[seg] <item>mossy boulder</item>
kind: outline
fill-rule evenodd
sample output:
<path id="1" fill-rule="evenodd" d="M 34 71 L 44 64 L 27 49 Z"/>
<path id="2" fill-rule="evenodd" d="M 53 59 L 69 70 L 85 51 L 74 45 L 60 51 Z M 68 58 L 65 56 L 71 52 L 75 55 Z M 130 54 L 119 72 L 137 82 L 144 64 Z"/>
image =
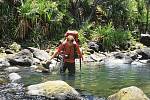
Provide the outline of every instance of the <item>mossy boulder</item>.
<path id="1" fill-rule="evenodd" d="M 108 100 L 150 100 L 143 92 L 142 90 L 134 86 L 129 87 L 125 88 L 122 89 L 118 92 L 108 97 Z"/>
<path id="2" fill-rule="evenodd" d="M 39 95 L 49 97 L 51 97 L 55 99 L 62 100 L 78 100 L 80 99 L 80 95 L 79 94 L 75 89 L 70 86 L 65 82 L 60 80 L 56 80 L 58 81 L 48 81 L 43 83 L 32 85 L 27 87 L 28 91 L 27 93 L 30 95 Z"/>
<path id="3" fill-rule="evenodd" d="M 15 42 L 13 42 L 9 47 L 10 49 L 16 52 L 19 52 L 21 49 L 21 45 L 20 45 Z"/>
<path id="4" fill-rule="evenodd" d="M 9 81 L 9 80 L 6 73 L 4 72 L 0 72 L 0 85 L 3 84 L 10 82 Z"/>

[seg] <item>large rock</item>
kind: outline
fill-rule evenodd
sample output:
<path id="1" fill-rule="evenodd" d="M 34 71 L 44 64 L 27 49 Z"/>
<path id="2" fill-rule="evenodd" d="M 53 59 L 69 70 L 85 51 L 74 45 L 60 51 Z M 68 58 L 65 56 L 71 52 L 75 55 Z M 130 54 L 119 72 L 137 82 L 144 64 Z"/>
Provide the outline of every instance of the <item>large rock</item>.
<path id="1" fill-rule="evenodd" d="M 125 88 L 122 89 L 118 92 L 108 97 L 108 100 L 150 100 L 143 92 L 142 90 L 134 86 L 129 87 Z"/>
<path id="2" fill-rule="evenodd" d="M 4 0 L 0 0 L 0 3 L 4 3 Z"/>
<path id="3" fill-rule="evenodd" d="M 100 51 L 99 50 L 99 46 L 100 45 L 96 44 L 96 42 L 89 42 L 88 44 L 88 48 L 94 50 L 96 52 Z"/>
<path id="4" fill-rule="evenodd" d="M 136 51 L 130 51 L 132 52 L 128 52 L 127 55 L 130 56 L 131 59 L 134 60 L 138 58 L 138 55 Z"/>
<path id="5" fill-rule="evenodd" d="M 33 56 L 31 52 L 27 49 L 25 49 L 19 52 L 15 55 L 9 58 L 8 57 L 8 61 L 9 61 L 11 65 L 16 65 L 27 66 L 25 65 L 29 66 L 32 65 L 33 61 Z"/>
<path id="6" fill-rule="evenodd" d="M 140 42 L 147 46 L 150 46 L 150 34 L 141 34 Z"/>
<path id="7" fill-rule="evenodd" d="M 28 47 L 28 48 L 32 53 L 33 51 L 33 55 L 35 58 L 39 58 L 37 59 L 44 61 L 42 60 L 46 60 L 49 59 L 49 55 L 46 51 L 35 48 L 31 47 Z"/>
<path id="8" fill-rule="evenodd" d="M 137 53 L 142 56 L 140 59 L 150 59 L 150 48 L 146 47 L 138 50 L 137 49 Z"/>
<path id="9" fill-rule="evenodd" d="M 39 95 L 44 96 L 51 97 L 58 100 L 78 100 L 80 99 L 80 95 L 79 94 L 75 89 L 70 86 L 65 82 L 60 80 L 56 80 L 58 81 L 46 81 L 48 82 L 32 85 L 27 87 L 28 91 L 27 93 L 30 95 Z"/>
<path id="10" fill-rule="evenodd" d="M 36 58 L 33 58 L 33 65 L 40 64 L 40 60 Z"/>
<path id="11" fill-rule="evenodd" d="M 104 60 L 104 64 L 108 66 L 117 66 L 120 65 L 118 66 L 126 64 L 130 64 L 134 61 L 133 60 L 130 56 L 130 55 L 127 54 L 122 52 L 113 52 L 109 54 L 107 54 L 107 58 L 105 59 Z"/>
<path id="12" fill-rule="evenodd" d="M 10 64 L 7 60 L 1 59 L 0 60 L 0 68 L 5 67 L 11 66 L 10 65 Z"/>

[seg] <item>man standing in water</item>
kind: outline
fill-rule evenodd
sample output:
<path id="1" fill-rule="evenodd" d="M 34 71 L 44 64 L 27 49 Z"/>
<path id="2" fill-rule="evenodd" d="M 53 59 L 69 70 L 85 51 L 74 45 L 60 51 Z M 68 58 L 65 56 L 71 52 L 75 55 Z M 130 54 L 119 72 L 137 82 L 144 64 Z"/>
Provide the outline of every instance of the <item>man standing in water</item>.
<path id="1" fill-rule="evenodd" d="M 81 52 L 79 48 L 79 46 L 76 42 L 73 36 L 72 35 L 68 35 L 66 38 L 66 40 L 61 44 L 60 44 L 52 56 L 51 55 L 50 61 L 57 55 L 59 54 L 62 55 L 63 59 L 63 63 L 64 63 L 62 67 L 61 66 L 61 71 L 63 74 L 66 70 L 67 68 L 69 72 L 69 74 L 73 75 L 71 74 L 75 74 L 75 58 L 79 57 L 78 58 L 83 60 L 83 57 Z"/>

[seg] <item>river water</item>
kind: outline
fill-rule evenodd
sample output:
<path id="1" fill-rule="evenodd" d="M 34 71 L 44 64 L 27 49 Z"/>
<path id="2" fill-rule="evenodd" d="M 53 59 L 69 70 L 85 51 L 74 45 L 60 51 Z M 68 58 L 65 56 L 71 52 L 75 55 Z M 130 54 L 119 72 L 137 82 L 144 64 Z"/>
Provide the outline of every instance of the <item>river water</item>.
<path id="1" fill-rule="evenodd" d="M 22 76 L 22 82 L 24 83 L 24 87 L 34 84 L 52 80 L 62 80 L 66 81 L 69 85 L 73 87 L 78 91 L 88 100 L 108 100 L 106 99 L 109 95 L 113 94 L 119 90 L 126 87 L 131 86 L 136 86 L 144 91 L 145 94 L 149 97 L 150 97 L 150 66 L 140 66 L 132 65 L 108 66 L 104 66 L 93 63 L 85 63 L 87 64 L 82 64 L 82 68 L 80 72 L 78 63 L 76 66 L 78 66 L 77 67 L 75 76 L 68 76 L 68 74 L 60 75 L 60 74 L 56 72 L 50 73 L 39 73 L 30 71 L 28 67 L 23 69 L 24 70 L 18 73 Z"/>

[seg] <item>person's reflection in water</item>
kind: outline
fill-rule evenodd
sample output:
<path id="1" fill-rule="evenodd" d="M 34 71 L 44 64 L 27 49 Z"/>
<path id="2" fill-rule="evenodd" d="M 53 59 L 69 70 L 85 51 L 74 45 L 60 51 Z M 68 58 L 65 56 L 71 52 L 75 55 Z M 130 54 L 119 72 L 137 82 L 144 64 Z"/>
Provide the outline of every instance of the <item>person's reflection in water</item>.
<path id="1" fill-rule="evenodd" d="M 61 80 L 65 81 L 66 82 L 71 86 L 74 86 L 75 84 L 75 74 L 63 73 L 61 73 L 60 76 L 61 76 Z"/>

